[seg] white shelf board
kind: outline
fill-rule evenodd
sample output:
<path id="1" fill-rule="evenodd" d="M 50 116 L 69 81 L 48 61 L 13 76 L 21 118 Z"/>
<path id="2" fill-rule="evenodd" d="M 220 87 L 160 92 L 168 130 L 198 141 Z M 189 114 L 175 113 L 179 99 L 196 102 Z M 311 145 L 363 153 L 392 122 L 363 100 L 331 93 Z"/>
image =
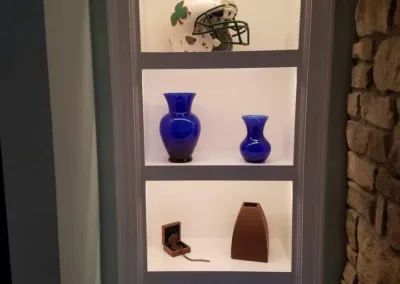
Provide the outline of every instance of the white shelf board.
<path id="1" fill-rule="evenodd" d="M 163 93 L 168 92 L 196 92 L 192 107 L 192 112 L 199 117 L 201 124 L 201 131 L 198 143 L 193 154 L 194 161 L 185 165 L 193 164 L 210 165 L 245 165 L 239 150 L 240 144 L 246 136 L 246 128 L 241 115 L 252 114 L 261 114 L 270 116 L 264 128 L 264 136 L 271 144 L 271 153 L 269 157 L 269 161 L 261 165 L 293 165 L 294 153 L 295 125 L 296 94 L 297 86 L 297 67 L 285 67 L 281 68 L 212 69 L 143 70 L 142 75 L 143 114 L 145 153 L 145 165 L 161 165 L 168 159 L 159 131 L 159 124 L 162 117 L 169 111 Z"/>
<path id="2" fill-rule="evenodd" d="M 301 51 L 296 49 L 297 50 L 280 50 L 260 51 L 238 52 L 218 52 L 204 53 L 200 52 L 192 53 L 188 52 L 180 53 L 162 52 L 164 53 L 145 52 L 139 54 L 140 68 L 143 69 L 199 69 L 222 68 L 266 68 L 289 67 L 296 67 L 301 66 L 301 61 L 302 55 Z"/>
<path id="3" fill-rule="evenodd" d="M 234 51 L 286 50 L 292 50 L 298 48 L 300 25 L 300 12 L 301 0 L 287 0 L 283 1 L 267 0 L 236 0 L 239 10 L 236 20 L 246 21 L 249 25 L 250 31 L 250 46 L 235 46 Z M 170 22 L 170 17 L 178 0 L 140 0 L 139 4 L 140 14 L 141 52 L 170 52 L 171 48 L 169 44 L 168 36 L 172 29 Z M 197 0 L 185 0 L 185 6 Z"/>
<path id="4" fill-rule="evenodd" d="M 250 272 L 291 272 L 291 258 L 284 249 L 282 242 L 278 239 L 270 239 L 270 246 L 269 263 L 235 260 L 230 258 L 231 243 L 231 239 L 227 238 L 188 238 L 183 241 L 190 245 L 192 252 L 186 256 L 196 259 L 200 258 L 210 260 L 210 263 L 196 262 L 191 262 L 180 256 L 172 258 L 163 249 L 161 245 L 150 246 L 147 258 L 147 270 L 150 271 L 227 271 Z"/>
<path id="5" fill-rule="evenodd" d="M 157 159 L 152 160 L 148 160 L 146 164 L 148 166 L 206 166 L 204 165 L 215 166 L 223 165 L 226 166 L 293 166 L 293 160 L 289 160 L 284 158 L 278 159 L 280 158 L 275 158 L 269 159 L 263 163 L 255 164 L 245 162 L 239 153 L 231 158 L 227 155 L 222 155 L 219 157 L 196 156 L 196 153 L 194 153 L 192 162 L 186 163 L 172 163 L 168 161 L 168 156 L 160 157 Z"/>

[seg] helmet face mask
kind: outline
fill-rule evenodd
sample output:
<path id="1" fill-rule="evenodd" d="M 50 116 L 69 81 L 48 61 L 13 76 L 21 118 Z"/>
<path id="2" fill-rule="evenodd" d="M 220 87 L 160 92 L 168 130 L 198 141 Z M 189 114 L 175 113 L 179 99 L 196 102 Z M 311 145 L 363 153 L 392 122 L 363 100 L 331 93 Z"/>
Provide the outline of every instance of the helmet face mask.
<path id="1" fill-rule="evenodd" d="M 175 5 L 175 10 L 171 17 L 172 30 L 170 36 L 170 42 L 174 52 L 201 52 L 224 51 L 231 51 L 234 45 L 249 45 L 249 27 L 246 22 L 236 20 L 238 9 L 232 0 L 181 0 Z"/>
<path id="2" fill-rule="evenodd" d="M 235 19 L 237 12 L 237 6 L 233 4 L 229 3 L 230 4 L 222 4 L 218 6 L 212 8 L 198 16 L 195 21 L 195 25 L 193 35 L 211 34 L 214 37 L 218 39 L 221 43 L 230 44 L 245 45 L 249 45 L 249 27 L 247 23 L 243 21 L 238 21 Z M 230 37 L 222 37 L 219 31 L 224 31 L 230 34 Z"/>

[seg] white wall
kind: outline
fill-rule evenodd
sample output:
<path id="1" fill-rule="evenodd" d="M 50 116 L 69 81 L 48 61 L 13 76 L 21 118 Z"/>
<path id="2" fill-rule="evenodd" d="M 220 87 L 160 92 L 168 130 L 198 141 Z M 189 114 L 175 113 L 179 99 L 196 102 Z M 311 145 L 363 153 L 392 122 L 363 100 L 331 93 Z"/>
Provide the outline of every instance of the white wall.
<path id="1" fill-rule="evenodd" d="M 243 202 L 258 202 L 262 207 L 267 219 L 270 238 L 276 238 L 282 240 L 291 239 L 292 229 L 291 221 L 287 216 L 292 214 L 292 181 L 218 181 L 209 180 L 205 181 L 146 181 L 147 233 L 148 245 L 161 245 L 161 226 L 176 221 L 181 221 L 184 226 L 184 236 L 190 238 L 231 238 L 237 215 Z"/>
<path id="2" fill-rule="evenodd" d="M 95 284 L 100 283 L 99 221 L 98 194 L 97 158 L 93 85 L 88 0 L 45 0 L 45 12 L 51 99 L 55 160 L 58 212 L 59 237 L 62 284 Z"/>

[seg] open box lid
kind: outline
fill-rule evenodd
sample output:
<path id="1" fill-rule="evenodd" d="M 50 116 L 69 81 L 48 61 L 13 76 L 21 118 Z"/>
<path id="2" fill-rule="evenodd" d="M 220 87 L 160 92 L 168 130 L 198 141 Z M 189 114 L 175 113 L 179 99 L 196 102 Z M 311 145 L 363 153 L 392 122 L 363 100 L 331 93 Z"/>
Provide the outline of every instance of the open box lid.
<path id="1" fill-rule="evenodd" d="M 172 234 L 178 234 L 179 242 L 181 239 L 181 222 L 174 222 L 162 226 L 162 241 L 163 245 L 168 245 L 168 240 Z"/>

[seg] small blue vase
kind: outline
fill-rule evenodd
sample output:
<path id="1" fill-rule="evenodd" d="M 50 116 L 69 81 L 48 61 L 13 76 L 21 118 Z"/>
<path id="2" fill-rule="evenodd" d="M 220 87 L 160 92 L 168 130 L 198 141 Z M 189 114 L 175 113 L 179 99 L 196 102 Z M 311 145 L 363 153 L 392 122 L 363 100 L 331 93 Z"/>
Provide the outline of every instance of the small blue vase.
<path id="1" fill-rule="evenodd" d="M 246 115 L 242 117 L 247 129 L 247 135 L 240 145 L 240 151 L 244 160 L 250 163 L 263 163 L 269 157 L 271 150 L 271 146 L 264 136 L 264 127 L 269 116 L 261 115 Z"/>
<path id="2" fill-rule="evenodd" d="M 201 130 L 201 125 L 198 117 L 191 112 L 191 108 L 193 100 L 196 94 L 194 93 L 165 93 L 164 95 L 168 103 L 169 113 L 163 116 L 160 122 L 160 132 L 164 145 L 169 156 L 169 161 L 175 163 L 184 163 L 192 161 L 192 155 L 197 144 Z"/>

